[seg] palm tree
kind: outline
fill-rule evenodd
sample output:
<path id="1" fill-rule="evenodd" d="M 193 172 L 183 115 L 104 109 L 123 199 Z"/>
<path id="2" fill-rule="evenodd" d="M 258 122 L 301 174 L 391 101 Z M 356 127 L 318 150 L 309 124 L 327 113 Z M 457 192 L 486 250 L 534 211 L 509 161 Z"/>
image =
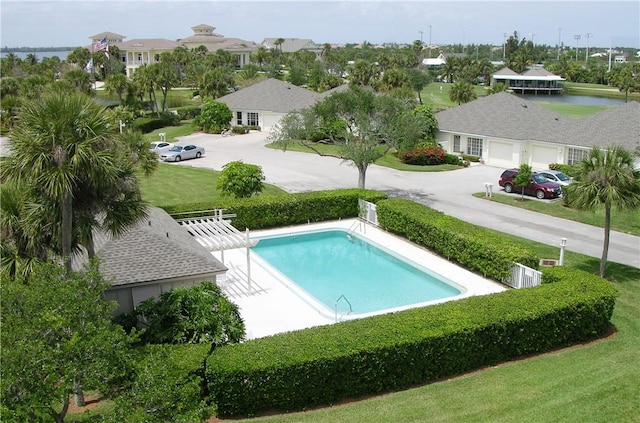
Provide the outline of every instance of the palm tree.
<path id="1" fill-rule="evenodd" d="M 449 95 L 451 101 L 457 102 L 458 105 L 469 102 L 473 100 L 477 97 L 473 90 L 473 86 L 469 83 L 465 81 L 459 81 L 454 84 L 451 88 Z"/>
<path id="2" fill-rule="evenodd" d="M 635 209 L 640 208 L 640 172 L 634 170 L 634 153 L 618 146 L 613 146 L 605 150 L 595 146 L 587 157 L 579 163 L 576 180 L 565 188 L 568 205 L 583 210 L 595 210 L 603 207 L 605 212 L 604 231 L 604 240 L 599 272 L 600 277 L 604 277 L 608 253 L 612 208 L 625 209 Z"/>
<path id="3" fill-rule="evenodd" d="M 122 213 L 122 205 L 133 208 L 137 201 L 141 201 L 136 190 L 137 180 L 126 160 L 137 165 L 137 154 L 130 154 L 125 157 L 123 151 L 128 151 L 112 137 L 115 127 L 104 107 L 100 106 L 85 95 L 55 90 L 36 100 L 26 102 L 22 107 L 12 138 L 12 154 L 8 156 L 1 170 L 3 180 L 24 184 L 34 190 L 33 202 L 40 205 L 39 212 L 33 212 L 33 219 L 40 222 L 46 221 L 53 234 L 52 249 L 60 252 L 67 268 L 71 269 L 71 258 L 74 251 L 80 245 L 85 245 L 90 234 L 87 224 L 80 224 L 87 217 L 86 210 L 95 212 L 92 222 L 96 222 L 95 217 L 99 212 Z M 123 219 L 129 224 L 132 219 Z M 104 221 L 110 221 L 108 214 Z M 116 225 L 110 224 L 112 230 Z"/>
<path id="4" fill-rule="evenodd" d="M 108 94 L 117 94 L 121 105 L 123 102 L 123 95 L 127 90 L 129 82 L 124 74 L 119 73 L 106 76 L 104 87 Z"/>

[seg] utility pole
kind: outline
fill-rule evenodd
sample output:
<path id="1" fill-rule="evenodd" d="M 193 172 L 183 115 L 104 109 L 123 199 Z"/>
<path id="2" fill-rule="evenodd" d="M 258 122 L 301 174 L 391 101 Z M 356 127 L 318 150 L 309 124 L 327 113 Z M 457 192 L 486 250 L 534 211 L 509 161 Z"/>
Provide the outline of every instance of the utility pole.
<path id="1" fill-rule="evenodd" d="M 576 61 L 578 60 L 579 46 L 579 40 L 581 39 L 581 35 L 577 34 L 579 35 L 574 35 L 574 39 L 576 40 Z"/>
<path id="2" fill-rule="evenodd" d="M 587 46 L 585 58 L 585 62 L 588 62 L 589 54 L 589 39 L 591 38 L 592 34 L 593 33 L 587 33 L 586 36 L 587 42 Z"/>
<path id="3" fill-rule="evenodd" d="M 506 42 L 507 36 L 506 32 L 504 33 L 503 34 L 504 39 L 503 44 L 503 62 L 506 58 Z"/>
<path id="4" fill-rule="evenodd" d="M 431 58 L 431 53 L 432 37 L 431 39 L 432 31 L 432 26 L 430 23 L 429 28 L 429 58 Z"/>
<path id="5" fill-rule="evenodd" d="M 561 34 L 562 28 L 558 28 L 558 38 L 557 55 L 557 60 L 558 62 L 560 58 L 561 42 Z"/>
<path id="6" fill-rule="evenodd" d="M 420 35 L 420 42 L 422 46 L 423 43 L 423 31 L 421 30 L 419 31 Z"/>

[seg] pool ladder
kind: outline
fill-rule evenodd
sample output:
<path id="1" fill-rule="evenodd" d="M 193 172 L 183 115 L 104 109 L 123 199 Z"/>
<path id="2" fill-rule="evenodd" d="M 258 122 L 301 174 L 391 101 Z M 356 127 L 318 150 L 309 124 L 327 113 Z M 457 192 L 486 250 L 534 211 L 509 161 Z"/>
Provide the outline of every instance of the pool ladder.
<path id="1" fill-rule="evenodd" d="M 338 322 L 338 304 L 340 300 L 344 300 L 349 306 L 349 312 L 346 314 L 348 315 L 353 312 L 352 305 L 343 293 L 335 302 L 334 308 L 335 312 L 335 321 Z"/>
<path id="2" fill-rule="evenodd" d="M 362 227 L 363 223 L 360 219 L 358 219 L 348 228 L 346 236 L 351 242 L 352 238 L 352 234 L 353 234 L 358 230 L 363 233 Z"/>

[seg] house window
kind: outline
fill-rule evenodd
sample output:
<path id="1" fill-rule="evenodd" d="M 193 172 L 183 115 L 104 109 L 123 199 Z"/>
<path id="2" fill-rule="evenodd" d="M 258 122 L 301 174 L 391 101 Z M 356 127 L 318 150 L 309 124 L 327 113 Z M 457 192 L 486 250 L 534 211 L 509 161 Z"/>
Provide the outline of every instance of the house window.
<path id="1" fill-rule="evenodd" d="M 137 56 L 137 62 L 140 63 L 142 62 L 142 53 L 138 53 Z"/>
<path id="2" fill-rule="evenodd" d="M 568 155 L 567 164 L 572 165 L 581 161 L 588 156 L 589 150 L 583 149 L 569 148 L 568 151 Z"/>
<path id="3" fill-rule="evenodd" d="M 237 111 L 236 114 L 236 125 L 241 126 L 242 124 L 242 113 L 241 111 Z"/>
<path id="4" fill-rule="evenodd" d="M 247 124 L 250 126 L 257 126 L 259 125 L 258 120 L 258 113 L 254 112 L 250 112 L 248 113 L 247 114 Z"/>
<path id="5" fill-rule="evenodd" d="M 461 152 L 460 143 L 460 135 L 454 135 L 453 146 L 453 152 L 459 153 Z"/>
<path id="6" fill-rule="evenodd" d="M 475 156 L 482 157 L 483 147 L 483 139 L 477 138 L 467 138 L 467 154 Z"/>

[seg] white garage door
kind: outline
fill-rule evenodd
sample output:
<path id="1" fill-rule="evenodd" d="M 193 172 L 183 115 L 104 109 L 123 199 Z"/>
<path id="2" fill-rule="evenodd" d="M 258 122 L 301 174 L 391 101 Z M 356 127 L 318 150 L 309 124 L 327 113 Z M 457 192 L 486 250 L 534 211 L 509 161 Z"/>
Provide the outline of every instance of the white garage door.
<path id="1" fill-rule="evenodd" d="M 537 145 L 534 145 L 532 150 L 531 161 L 531 166 L 533 170 L 544 170 L 549 168 L 549 164 L 557 162 L 558 155 L 558 151 L 557 147 L 553 147 Z"/>
<path id="2" fill-rule="evenodd" d="M 513 144 L 509 143 L 491 141 L 489 148 L 489 154 L 487 159 L 487 163 L 493 166 L 510 167 L 517 167 L 518 164 L 513 162 Z"/>

